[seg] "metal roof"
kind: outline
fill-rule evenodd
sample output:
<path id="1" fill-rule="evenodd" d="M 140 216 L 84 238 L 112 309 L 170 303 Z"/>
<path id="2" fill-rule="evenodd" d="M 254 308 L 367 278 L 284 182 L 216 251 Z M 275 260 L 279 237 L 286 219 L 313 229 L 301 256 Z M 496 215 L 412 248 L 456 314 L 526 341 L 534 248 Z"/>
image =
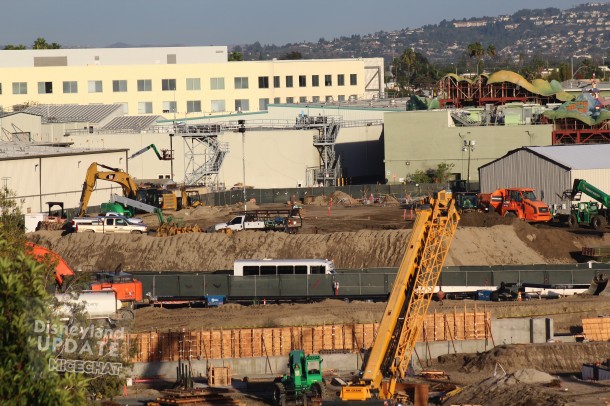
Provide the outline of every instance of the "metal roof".
<path id="1" fill-rule="evenodd" d="M 138 132 L 147 129 L 151 126 L 156 123 L 156 121 L 164 117 L 156 115 L 151 116 L 127 116 L 117 117 L 113 118 L 110 122 L 101 128 L 100 131 L 109 130 L 129 130 Z"/>
<path id="2" fill-rule="evenodd" d="M 24 108 L 23 112 L 39 115 L 43 117 L 43 122 L 78 122 L 99 123 L 113 113 L 120 109 L 120 113 L 122 116 L 122 105 L 118 104 L 96 104 L 90 105 L 62 104 L 50 104 L 46 105 L 37 105 Z"/>
<path id="3" fill-rule="evenodd" d="M 546 158 L 570 169 L 586 170 L 587 169 L 610 169 L 610 161 L 608 158 L 610 155 L 610 144 L 582 144 L 580 145 L 562 145 L 552 146 L 530 147 L 524 147 L 524 149 Z"/>
<path id="4" fill-rule="evenodd" d="M 87 154 L 104 153 L 122 151 L 127 151 L 127 148 L 122 148 L 102 149 L 98 148 L 92 149 L 67 147 L 62 143 L 52 145 L 48 143 L 44 143 L 8 142 L 0 142 L 0 160 L 29 158 L 38 157 L 57 156 L 76 155 Z"/>

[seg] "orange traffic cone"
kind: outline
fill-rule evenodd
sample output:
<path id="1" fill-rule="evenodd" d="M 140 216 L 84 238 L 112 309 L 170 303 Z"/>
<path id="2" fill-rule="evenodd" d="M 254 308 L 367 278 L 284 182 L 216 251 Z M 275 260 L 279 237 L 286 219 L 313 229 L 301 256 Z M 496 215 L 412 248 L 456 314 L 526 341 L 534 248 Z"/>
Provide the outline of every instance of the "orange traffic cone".
<path id="1" fill-rule="evenodd" d="M 123 396 L 125 397 L 128 396 L 128 391 L 127 386 L 128 385 L 124 384 L 123 392 Z"/>
<path id="2" fill-rule="evenodd" d="M 518 301 L 522 301 L 522 296 L 520 290 L 518 293 L 517 299 Z"/>

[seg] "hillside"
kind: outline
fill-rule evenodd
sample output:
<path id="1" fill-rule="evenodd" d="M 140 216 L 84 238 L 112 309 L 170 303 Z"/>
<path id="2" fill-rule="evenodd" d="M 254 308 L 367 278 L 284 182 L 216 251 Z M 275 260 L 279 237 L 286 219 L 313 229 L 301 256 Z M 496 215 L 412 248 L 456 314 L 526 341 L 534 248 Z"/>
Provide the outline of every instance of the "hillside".
<path id="1" fill-rule="evenodd" d="M 610 12 L 607 3 L 588 3 L 564 10 L 556 8 L 521 10 L 511 15 L 494 16 L 461 20 L 441 21 L 437 24 L 420 27 L 412 27 L 390 32 L 381 31 L 364 35 L 348 35 L 332 39 L 321 38 L 316 43 L 308 42 L 280 45 L 270 45 L 257 43 L 238 46 L 232 49 L 244 53 L 244 60 L 252 60 L 293 57 L 299 54 L 305 59 L 368 57 L 385 57 L 388 67 L 392 57 L 398 56 L 406 49 L 411 48 L 421 53 L 432 63 L 454 64 L 462 69 L 468 62 L 466 51 L 468 44 L 480 41 L 486 48 L 490 43 L 495 46 L 496 54 L 489 63 L 490 66 L 511 64 L 534 57 L 565 62 L 572 55 L 581 56 L 588 55 L 600 59 L 610 48 L 610 31 L 606 26 Z"/>

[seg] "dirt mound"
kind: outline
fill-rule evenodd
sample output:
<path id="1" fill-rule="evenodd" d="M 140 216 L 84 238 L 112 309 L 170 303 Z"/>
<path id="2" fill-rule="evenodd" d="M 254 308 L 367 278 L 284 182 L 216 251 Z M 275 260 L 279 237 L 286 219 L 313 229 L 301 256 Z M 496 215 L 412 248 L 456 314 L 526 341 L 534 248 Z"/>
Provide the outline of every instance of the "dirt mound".
<path id="1" fill-rule="evenodd" d="M 520 220 L 508 217 L 503 217 L 498 214 L 494 212 L 490 213 L 472 212 L 461 213 L 459 224 L 460 226 L 469 227 L 490 227 L 498 225 L 510 225 L 516 222 Z"/>
<path id="2" fill-rule="evenodd" d="M 492 376 L 474 385 L 469 386 L 465 388 L 456 396 L 449 399 L 448 404 L 515 405 L 555 406 L 568 404 L 568 400 L 558 393 L 554 393 L 550 390 L 546 391 L 539 384 L 549 384 L 553 378 L 549 375 L 531 369 L 524 373 L 509 374 L 505 375 L 500 371 L 499 375 Z M 540 382 L 523 382 L 523 378 L 534 378 Z"/>
<path id="3" fill-rule="evenodd" d="M 481 354 L 467 361 L 463 368 L 467 372 L 491 372 L 495 370 L 497 363 L 501 365 L 508 374 L 521 369 L 525 366 L 549 373 L 555 374 L 579 371 L 582 364 L 594 360 L 605 360 L 610 350 L 610 343 L 594 342 L 596 343 L 564 343 L 517 345 L 503 345 Z"/>
<path id="4" fill-rule="evenodd" d="M 357 200 L 353 198 L 349 195 L 341 191 L 334 191 L 330 196 L 333 202 L 333 204 L 341 204 L 347 206 L 352 206 L 360 203 Z"/>
<path id="5" fill-rule="evenodd" d="M 61 231 L 40 231 L 27 236 L 30 240 L 56 251 L 75 269 L 94 270 L 110 270 L 120 266 L 125 270 L 167 270 L 191 272 L 206 272 L 232 268 L 234 259 L 263 258 L 333 258 L 338 268 L 397 267 L 403 257 L 410 230 L 362 230 L 354 232 L 340 232 L 325 234 L 306 234 L 290 235 L 283 233 L 265 233 L 253 231 L 240 232 L 230 236 L 214 233 L 198 233 L 178 235 L 170 237 L 88 234 L 74 233 L 62 236 Z M 589 236 L 576 236 L 565 230 L 539 229 L 523 223 L 511 226 L 501 225 L 488 228 L 482 227 L 458 227 L 456 234 L 445 262 L 446 266 L 559 263 L 576 262 L 572 255 L 580 250 L 583 245 L 602 245 L 604 240 Z"/>

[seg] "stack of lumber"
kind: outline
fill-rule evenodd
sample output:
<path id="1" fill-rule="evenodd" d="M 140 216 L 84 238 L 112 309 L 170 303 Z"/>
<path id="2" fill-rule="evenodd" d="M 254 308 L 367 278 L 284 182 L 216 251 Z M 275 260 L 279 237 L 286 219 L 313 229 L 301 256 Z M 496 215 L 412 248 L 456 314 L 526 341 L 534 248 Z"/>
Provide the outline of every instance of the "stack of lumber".
<path id="1" fill-rule="evenodd" d="M 585 256 L 594 258 L 598 261 L 603 262 L 610 260 L 610 246 L 600 246 L 596 247 L 582 247 L 582 255 Z"/>
<path id="2" fill-rule="evenodd" d="M 146 406 L 168 406 L 177 405 L 190 406 L 225 405 L 246 406 L 245 402 L 231 398 L 227 391 L 221 392 L 217 390 L 213 390 L 207 389 L 203 390 L 195 389 L 191 389 L 187 390 L 168 390 L 163 392 L 163 396 L 159 397 L 153 402 L 148 402 Z"/>

